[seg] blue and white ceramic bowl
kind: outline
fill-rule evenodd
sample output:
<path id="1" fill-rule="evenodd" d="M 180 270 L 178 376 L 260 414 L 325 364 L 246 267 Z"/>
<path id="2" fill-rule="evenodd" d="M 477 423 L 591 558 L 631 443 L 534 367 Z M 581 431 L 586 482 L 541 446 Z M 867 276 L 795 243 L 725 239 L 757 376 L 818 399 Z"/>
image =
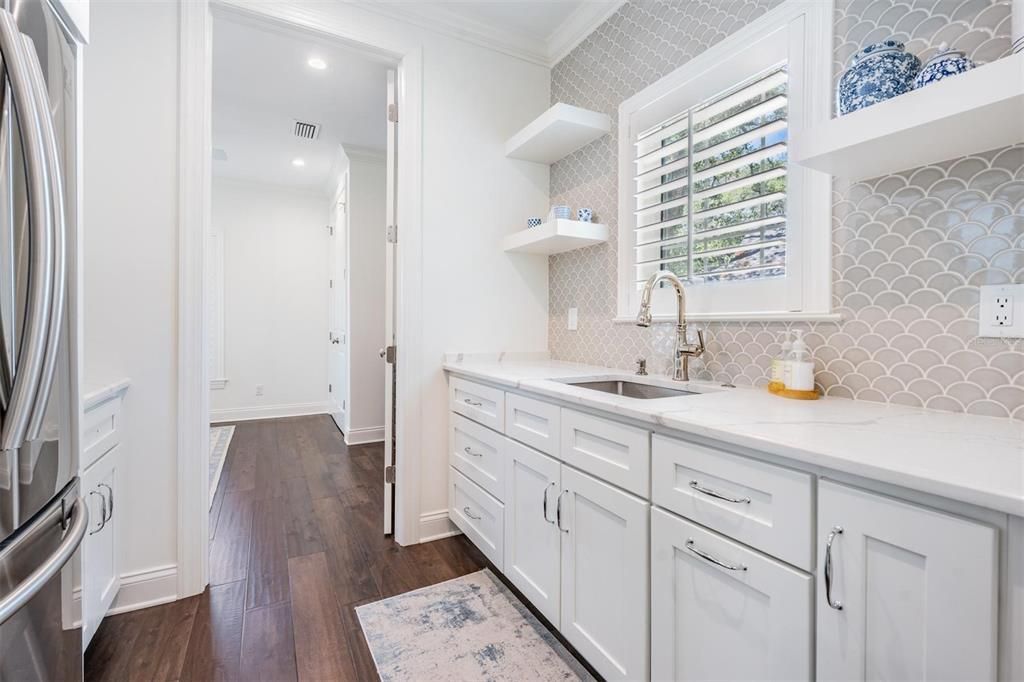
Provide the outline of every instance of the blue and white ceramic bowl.
<path id="1" fill-rule="evenodd" d="M 904 51 L 904 45 L 898 41 L 888 40 L 867 46 L 854 55 L 851 66 L 840 79 L 837 89 L 837 109 L 840 115 L 849 113 L 905 93 L 913 88 L 914 79 L 920 69 L 920 59 Z"/>
<path id="2" fill-rule="evenodd" d="M 571 214 L 571 208 L 567 205 L 557 205 L 552 207 L 552 212 L 555 218 L 562 219 L 569 219 Z"/>
<path id="3" fill-rule="evenodd" d="M 583 222 L 591 222 L 592 218 L 592 210 L 589 208 L 579 208 L 577 212 L 577 217 L 578 221 Z"/>
<path id="4" fill-rule="evenodd" d="M 914 80 L 914 89 L 920 88 L 950 76 L 961 74 L 973 68 L 975 64 L 962 51 L 950 50 L 943 50 L 931 58 L 923 67 Z"/>
<path id="5" fill-rule="evenodd" d="M 538 227 L 543 223 L 542 218 L 538 217 L 532 217 L 527 219 L 527 227 L 530 228 Z"/>

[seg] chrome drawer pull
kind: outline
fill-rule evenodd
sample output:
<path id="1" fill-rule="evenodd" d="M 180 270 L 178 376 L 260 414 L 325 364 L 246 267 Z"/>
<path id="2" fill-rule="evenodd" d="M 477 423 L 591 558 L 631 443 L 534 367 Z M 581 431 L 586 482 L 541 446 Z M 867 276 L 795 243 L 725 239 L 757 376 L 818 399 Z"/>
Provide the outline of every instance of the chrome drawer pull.
<path id="1" fill-rule="evenodd" d="M 836 536 L 843 534 L 843 527 L 834 525 L 827 539 L 823 568 L 825 587 L 825 594 L 827 605 L 836 610 L 843 610 L 843 605 L 841 601 L 833 601 L 831 594 L 834 573 L 832 563 L 832 545 Z"/>
<path id="2" fill-rule="evenodd" d="M 463 509 L 465 515 L 471 519 L 479 520 L 483 518 L 480 516 L 476 516 L 472 514 L 469 507 L 465 506 Z"/>
<path id="3" fill-rule="evenodd" d="M 685 544 L 686 548 L 693 553 L 711 563 L 731 571 L 748 571 L 747 566 L 740 564 L 733 565 L 724 562 L 710 554 L 696 547 L 693 539 L 688 539 Z"/>
<path id="4" fill-rule="evenodd" d="M 472 451 L 469 446 L 464 447 L 464 452 L 468 455 L 476 457 L 483 457 L 483 453 L 477 453 Z"/>
<path id="5" fill-rule="evenodd" d="M 474 401 L 469 398 L 465 398 L 464 401 L 465 404 L 475 407 L 482 407 L 482 402 L 476 401 Z"/>
<path id="6" fill-rule="evenodd" d="M 743 503 L 750 504 L 751 500 L 749 497 L 739 498 L 730 497 L 712 489 L 701 486 L 697 480 L 689 480 L 689 486 L 693 489 L 704 494 L 727 502 L 739 504 Z"/>
<path id="7" fill-rule="evenodd" d="M 542 502 L 543 517 L 546 522 L 554 524 L 555 522 L 550 520 L 548 514 L 548 490 L 552 487 L 556 485 L 556 483 L 552 481 L 543 491 L 543 504 Z"/>
<path id="8" fill-rule="evenodd" d="M 556 524 L 559 530 L 565 533 L 569 533 L 569 529 L 563 528 L 561 524 L 562 511 L 562 498 L 565 493 L 570 492 L 567 490 L 563 490 L 559 495 L 556 502 Z"/>

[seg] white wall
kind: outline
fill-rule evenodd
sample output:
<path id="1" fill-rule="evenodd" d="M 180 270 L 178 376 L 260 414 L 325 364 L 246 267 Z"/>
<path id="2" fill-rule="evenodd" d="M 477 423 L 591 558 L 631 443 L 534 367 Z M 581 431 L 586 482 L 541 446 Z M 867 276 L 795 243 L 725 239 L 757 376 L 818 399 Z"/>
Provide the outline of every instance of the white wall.
<path id="1" fill-rule="evenodd" d="M 385 278 L 386 166 L 384 157 L 352 153 L 348 155 L 348 250 L 349 299 L 348 310 L 348 405 L 345 434 L 348 442 L 364 440 L 375 432 L 381 433 L 384 425 L 385 373 L 384 361 L 378 355 L 379 349 L 385 345 Z"/>
<path id="2" fill-rule="evenodd" d="M 328 209 L 323 195 L 277 187 L 220 179 L 213 180 L 211 229 L 224 235 L 224 376 L 228 381 L 223 389 L 211 391 L 211 420 L 222 420 L 276 417 L 327 411 L 328 249 Z M 256 396 L 256 385 L 263 385 L 263 396 Z"/>
<path id="3" fill-rule="evenodd" d="M 174 3 L 96 3 L 91 3 L 91 41 L 85 51 L 84 71 L 83 286 L 84 348 L 83 395 L 128 377 L 133 381 L 124 404 L 121 483 L 117 501 L 121 528 L 122 565 L 127 575 L 176 565 L 177 248 L 178 10 Z"/>

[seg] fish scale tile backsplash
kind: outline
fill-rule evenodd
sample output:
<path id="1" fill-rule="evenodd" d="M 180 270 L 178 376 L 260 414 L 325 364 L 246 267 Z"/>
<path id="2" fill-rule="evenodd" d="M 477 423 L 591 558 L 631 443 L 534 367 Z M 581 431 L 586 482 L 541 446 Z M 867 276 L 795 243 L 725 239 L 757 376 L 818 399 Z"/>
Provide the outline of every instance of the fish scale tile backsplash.
<path id="1" fill-rule="evenodd" d="M 778 352 L 782 331 L 803 328 L 816 357 L 819 386 L 827 395 L 1024 419 L 1024 342 L 977 338 L 978 284 L 1024 281 L 1024 144 L 860 182 L 833 180 L 833 302 L 843 321 L 836 323 L 731 322 L 706 324 L 708 352 L 693 364 L 696 378 L 746 385 L 767 384 L 771 358 Z M 630 324 L 616 324 L 617 120 L 611 133 L 551 167 L 551 203 L 593 207 L 596 220 L 609 224 L 612 235 L 609 243 L 551 257 L 549 345 L 555 358 L 625 368 L 643 356 L 657 372 L 670 370 L 673 327 L 664 323 L 645 330 Z M 551 99 L 616 115 L 619 103 L 775 5 L 776 1 L 693 0 L 628 2 L 553 69 Z M 965 51 L 980 64 L 1009 53 L 1010 3 L 990 0 L 936 0 L 910 2 L 838 0 L 835 13 L 834 70 L 837 78 L 860 46 L 892 36 L 907 43 L 908 50 L 927 59 L 943 43 Z M 579 308 L 578 332 L 566 330 L 568 308 Z"/>

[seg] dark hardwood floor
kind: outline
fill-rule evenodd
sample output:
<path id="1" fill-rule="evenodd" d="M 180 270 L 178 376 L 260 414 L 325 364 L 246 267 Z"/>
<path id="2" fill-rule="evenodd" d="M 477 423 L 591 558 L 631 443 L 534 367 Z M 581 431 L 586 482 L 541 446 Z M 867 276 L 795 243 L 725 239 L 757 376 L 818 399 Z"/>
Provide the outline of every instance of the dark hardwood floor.
<path id="1" fill-rule="evenodd" d="M 354 610 L 356 606 L 479 570 L 487 561 L 463 536 L 402 548 L 383 535 L 382 445 L 347 447 L 329 416 L 319 416 L 238 423 L 211 512 L 210 586 L 202 595 L 165 605 L 105 618 L 85 655 L 85 680 L 374 680 L 377 676 Z"/>

